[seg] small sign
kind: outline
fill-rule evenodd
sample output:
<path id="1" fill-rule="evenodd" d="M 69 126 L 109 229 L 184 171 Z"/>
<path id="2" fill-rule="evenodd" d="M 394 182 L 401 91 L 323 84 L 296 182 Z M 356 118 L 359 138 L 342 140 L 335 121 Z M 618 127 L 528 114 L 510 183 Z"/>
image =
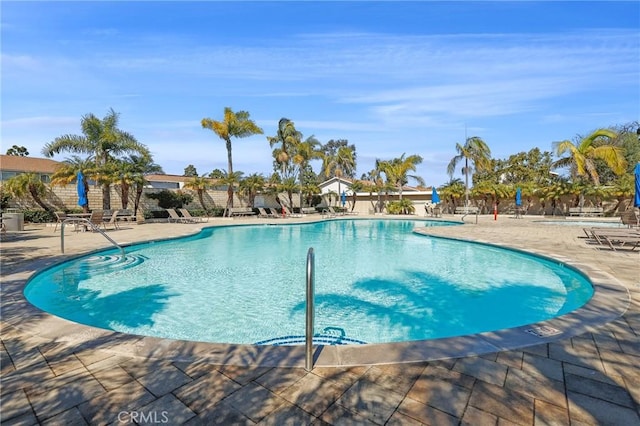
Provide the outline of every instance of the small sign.
<path id="1" fill-rule="evenodd" d="M 557 329 L 551 327 L 545 326 L 541 326 L 525 330 L 527 333 L 532 334 L 538 337 L 548 337 L 562 333 L 561 332 L 561 331 Z"/>

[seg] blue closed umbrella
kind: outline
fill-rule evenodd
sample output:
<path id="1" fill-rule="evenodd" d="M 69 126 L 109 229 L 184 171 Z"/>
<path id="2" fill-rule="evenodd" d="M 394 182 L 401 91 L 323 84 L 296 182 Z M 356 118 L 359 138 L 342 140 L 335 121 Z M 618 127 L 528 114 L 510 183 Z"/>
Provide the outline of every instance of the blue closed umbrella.
<path id="1" fill-rule="evenodd" d="M 83 172 L 79 170 L 77 177 L 77 185 L 78 201 L 78 205 L 82 207 L 86 210 L 88 210 L 88 204 L 87 191 L 85 185 Z"/>
<path id="2" fill-rule="evenodd" d="M 432 203 L 437 204 L 441 201 L 440 200 L 439 196 L 435 187 L 432 187 L 432 200 L 431 198 Z"/>
<path id="3" fill-rule="evenodd" d="M 346 202 L 346 194 L 344 190 L 341 195 L 341 202 L 343 207 L 345 206 Z"/>
<path id="4" fill-rule="evenodd" d="M 634 170 L 635 180 L 635 188 L 634 203 L 634 207 L 640 207 L 640 163 L 637 163 Z"/>
<path id="5" fill-rule="evenodd" d="M 518 187 L 516 191 L 515 202 L 516 206 L 520 206 L 522 205 L 521 194 L 521 189 L 519 188 Z"/>

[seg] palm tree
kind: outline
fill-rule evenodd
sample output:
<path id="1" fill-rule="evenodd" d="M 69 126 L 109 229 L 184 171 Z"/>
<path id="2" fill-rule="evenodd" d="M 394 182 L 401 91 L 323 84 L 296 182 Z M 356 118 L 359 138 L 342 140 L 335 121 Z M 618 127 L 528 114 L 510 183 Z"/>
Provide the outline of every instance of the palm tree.
<path id="1" fill-rule="evenodd" d="M 202 207 L 205 211 L 208 211 L 205 205 L 204 200 L 204 194 L 207 189 L 210 185 L 210 183 L 208 179 L 204 177 L 194 176 L 188 181 L 184 184 L 184 188 L 196 191 L 199 200 Z"/>
<path id="2" fill-rule="evenodd" d="M 39 175 L 32 172 L 27 173 L 21 173 L 9 179 L 4 183 L 3 188 L 5 190 L 11 195 L 15 197 L 21 197 L 27 194 L 29 194 L 35 202 L 37 204 L 47 212 L 51 212 L 54 210 L 41 199 L 46 195 L 47 187 L 42 181 Z"/>
<path id="3" fill-rule="evenodd" d="M 278 124 L 278 128 L 276 136 L 266 137 L 271 147 L 277 146 L 273 149 L 274 163 L 274 169 L 280 168 L 280 172 L 283 179 L 290 177 L 294 175 L 294 170 L 291 164 L 292 160 L 302 139 L 302 134 L 296 130 L 294 123 L 290 120 L 286 118 L 281 118 Z"/>
<path id="4" fill-rule="evenodd" d="M 481 138 L 474 136 L 475 137 L 467 138 L 464 145 L 456 144 L 456 150 L 459 154 L 454 156 L 447 167 L 447 172 L 452 179 L 458 163 L 464 159 L 464 165 L 462 171 L 465 176 L 465 206 L 468 206 L 469 186 L 469 174 L 472 170 L 469 163 L 472 163 L 476 170 L 483 170 L 489 168 L 490 164 L 491 155 L 489 147 Z"/>
<path id="5" fill-rule="evenodd" d="M 356 160 L 354 152 L 349 146 L 340 146 L 334 156 L 325 156 L 323 159 L 323 168 L 326 177 L 334 176 L 338 178 L 338 197 L 341 196 L 340 182 L 341 182 L 340 178 L 345 174 L 351 176 L 356 168 Z"/>
<path id="6" fill-rule="evenodd" d="M 68 185 L 76 182 L 78 173 L 82 171 L 84 180 L 83 184 L 87 195 L 89 191 L 88 179 L 96 174 L 95 164 L 91 157 L 85 158 L 75 155 L 64 160 L 61 165 L 58 166 L 51 178 L 51 185 Z M 88 213 L 89 209 L 88 204 L 83 206 L 83 211 Z"/>
<path id="7" fill-rule="evenodd" d="M 384 206 L 381 197 L 381 195 L 384 191 L 385 193 L 393 189 L 393 186 L 384 180 L 382 176 L 384 162 L 379 159 L 375 159 L 375 168 L 362 176 L 362 179 L 373 183 L 369 186 L 369 190 L 371 197 L 375 191 L 377 194 L 377 203 L 373 205 L 375 214 L 376 213 L 382 212 Z"/>
<path id="8" fill-rule="evenodd" d="M 233 199 L 234 187 L 239 184 L 242 178 L 243 172 L 237 172 L 229 173 L 225 171 L 225 176 L 219 179 L 219 183 L 227 186 L 227 193 L 228 197 L 225 209 L 223 216 L 231 216 L 231 210 L 230 210 L 233 206 Z"/>
<path id="9" fill-rule="evenodd" d="M 252 208 L 255 207 L 255 199 L 258 193 L 264 190 L 265 184 L 265 178 L 261 174 L 253 173 L 240 181 L 239 186 L 239 194 L 246 196 L 249 200 L 249 204 Z"/>
<path id="10" fill-rule="evenodd" d="M 357 199 L 357 194 L 358 192 L 362 192 L 366 187 L 364 183 L 359 180 L 357 180 L 352 182 L 350 189 L 352 192 L 352 201 L 351 212 L 353 212 L 355 208 L 355 206 Z"/>
<path id="11" fill-rule="evenodd" d="M 584 176 L 591 180 L 596 186 L 600 186 L 600 180 L 596 168 L 596 160 L 599 159 L 604 161 L 612 170 L 618 176 L 622 175 L 625 171 L 627 163 L 624 157 L 624 149 L 608 142 L 618 137 L 615 131 L 604 129 L 599 129 L 575 144 L 569 140 L 553 143 L 557 156 L 569 155 L 561 158 L 554 163 L 554 168 L 565 167 L 570 167 L 574 178 Z"/>
<path id="12" fill-rule="evenodd" d="M 448 199 L 455 208 L 456 205 L 456 200 L 462 198 L 466 192 L 464 185 L 461 179 L 457 178 L 451 178 L 449 182 L 437 189 L 443 199 Z"/>
<path id="13" fill-rule="evenodd" d="M 225 141 L 226 145 L 228 165 L 227 168 L 227 176 L 233 176 L 232 146 L 231 139 L 233 137 L 240 138 L 247 137 L 258 134 L 263 134 L 263 130 L 252 121 L 248 112 L 244 111 L 233 112 L 230 107 L 225 107 L 224 112 L 224 116 L 222 121 L 218 121 L 208 118 L 202 119 L 201 123 L 202 127 L 212 130 L 219 138 Z M 230 187 L 229 199 L 231 203 L 229 207 L 233 207 L 233 184 Z"/>
<path id="14" fill-rule="evenodd" d="M 134 212 L 135 217 L 137 214 L 144 188 L 144 186 L 148 183 L 145 177 L 145 175 L 158 173 L 163 174 L 164 172 L 161 166 L 155 163 L 150 155 L 130 155 L 126 160 L 131 163 L 135 172 L 133 180 L 135 187 Z"/>
<path id="15" fill-rule="evenodd" d="M 310 162 L 313 160 L 323 159 L 323 155 L 320 143 L 313 135 L 298 144 L 295 148 L 295 152 L 292 159 L 294 164 L 297 165 L 298 169 L 297 174 L 300 187 L 306 186 L 309 182 L 302 182 L 305 176 L 305 172 L 312 172 Z M 300 205 L 302 208 L 302 203 L 303 191 L 300 191 Z"/>
<path id="16" fill-rule="evenodd" d="M 76 135 L 64 135 L 45 145 L 41 152 L 47 157 L 51 157 L 55 154 L 62 152 L 69 152 L 90 155 L 95 163 L 97 175 L 96 180 L 102 183 L 103 203 L 103 209 L 110 209 L 110 182 L 108 178 L 102 178 L 103 170 L 114 157 L 124 154 L 131 154 L 150 155 L 147 147 L 136 140 L 134 136 L 118 128 L 119 115 L 112 108 L 102 120 L 90 113 L 81 118 L 81 130 L 84 136 Z"/>
<path id="17" fill-rule="evenodd" d="M 293 212 L 293 193 L 300 190 L 300 186 L 293 177 L 289 177 L 282 180 L 278 187 L 278 192 L 284 192 L 288 195 L 289 205 Z"/>
<path id="18" fill-rule="evenodd" d="M 423 161 L 422 157 L 418 155 L 411 155 L 406 157 L 404 152 L 401 157 L 386 161 L 381 163 L 382 170 L 388 178 L 386 179 L 397 188 L 399 195 L 399 199 L 402 200 L 403 186 L 408 183 L 409 178 L 414 179 L 420 185 L 425 185 L 424 181 L 420 176 L 414 175 L 408 175 L 409 171 L 415 171 L 417 165 Z"/>

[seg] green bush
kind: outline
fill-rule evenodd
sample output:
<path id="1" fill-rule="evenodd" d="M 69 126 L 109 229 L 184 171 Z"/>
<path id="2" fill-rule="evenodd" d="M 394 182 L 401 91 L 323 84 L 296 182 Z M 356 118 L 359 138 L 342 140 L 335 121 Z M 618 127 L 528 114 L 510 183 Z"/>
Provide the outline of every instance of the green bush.
<path id="1" fill-rule="evenodd" d="M 389 214 L 411 214 L 415 213 L 415 208 L 411 200 L 407 199 L 401 199 L 403 200 L 393 201 L 389 202 L 386 207 Z"/>
<path id="2" fill-rule="evenodd" d="M 157 193 L 146 194 L 146 198 L 147 197 L 158 201 L 158 206 L 165 209 L 170 208 L 182 208 L 186 204 L 188 204 L 193 201 L 193 197 L 190 194 L 184 193 L 181 191 L 175 191 L 163 190 Z"/>
<path id="3" fill-rule="evenodd" d="M 24 214 L 24 221 L 32 223 L 49 223 L 54 222 L 57 220 L 55 216 L 52 212 L 48 212 L 43 210 L 25 210 L 21 212 Z"/>

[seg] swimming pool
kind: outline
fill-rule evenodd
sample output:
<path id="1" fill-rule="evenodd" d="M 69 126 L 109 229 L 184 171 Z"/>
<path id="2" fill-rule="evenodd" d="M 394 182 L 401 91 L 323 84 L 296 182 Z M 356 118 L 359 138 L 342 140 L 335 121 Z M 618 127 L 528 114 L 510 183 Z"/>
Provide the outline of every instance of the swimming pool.
<path id="1" fill-rule="evenodd" d="M 316 331 L 328 339 L 323 343 L 394 342 L 456 336 L 525 325 L 567 313 L 587 303 L 593 292 L 591 284 L 582 274 L 555 261 L 497 247 L 418 235 L 412 232 L 414 227 L 448 224 L 434 221 L 352 219 L 300 224 L 213 227 L 187 238 L 128 246 L 126 262 L 120 262 L 116 251 L 110 250 L 85 256 L 45 270 L 32 278 L 25 289 L 26 298 L 39 308 L 72 321 L 127 333 L 205 342 L 291 344 L 304 333 L 305 263 L 308 247 L 314 247 L 316 255 Z"/>

